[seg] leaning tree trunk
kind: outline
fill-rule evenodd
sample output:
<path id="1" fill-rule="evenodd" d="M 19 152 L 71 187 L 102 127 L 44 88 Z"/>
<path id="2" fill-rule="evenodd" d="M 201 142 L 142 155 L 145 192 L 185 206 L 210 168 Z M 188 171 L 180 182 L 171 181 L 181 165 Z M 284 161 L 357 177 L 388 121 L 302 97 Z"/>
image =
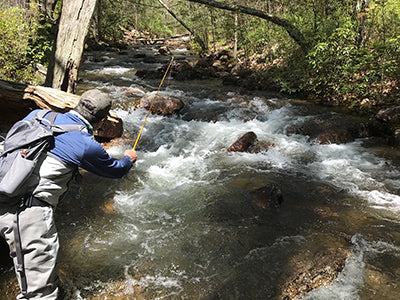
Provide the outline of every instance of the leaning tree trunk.
<path id="1" fill-rule="evenodd" d="M 78 76 L 78 71 L 81 61 L 85 39 L 89 29 L 90 21 L 94 12 L 97 0 L 84 0 L 80 1 L 70 0 L 64 0 L 58 28 L 57 38 L 53 50 L 53 54 L 50 60 L 45 85 L 46 86 L 62 90 L 71 93 L 75 93 L 75 87 Z"/>
<path id="2" fill-rule="evenodd" d="M 294 26 L 291 22 L 286 19 L 281 18 L 277 16 L 272 15 L 259 10 L 234 4 L 219 2 L 212 0 L 187 0 L 189 1 L 203 4 L 218 8 L 235 12 L 240 12 L 246 14 L 255 16 L 266 20 L 284 28 L 292 39 L 301 47 L 304 52 L 308 52 L 309 46 L 306 40 L 300 30 Z"/>
<path id="3" fill-rule="evenodd" d="M 170 15 L 174 18 L 186 29 L 187 29 L 194 38 L 196 42 L 198 42 L 201 48 L 204 52 L 206 52 L 208 51 L 208 47 L 207 46 L 201 38 L 191 29 L 178 17 L 176 15 L 163 1 L 159 0 L 157 1 L 167 10 Z"/>

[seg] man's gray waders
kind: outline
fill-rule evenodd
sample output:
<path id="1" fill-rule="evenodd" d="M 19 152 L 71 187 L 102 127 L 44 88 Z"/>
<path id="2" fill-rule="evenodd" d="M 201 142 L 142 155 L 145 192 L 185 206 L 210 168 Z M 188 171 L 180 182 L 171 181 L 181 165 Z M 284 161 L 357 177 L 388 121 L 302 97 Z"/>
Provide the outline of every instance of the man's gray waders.
<path id="1" fill-rule="evenodd" d="M 26 200 L 24 204 L 13 210 L 0 208 L 0 233 L 6 240 L 10 248 L 10 254 L 14 261 L 15 269 L 20 286 L 21 292 L 17 299 L 56 299 L 58 294 L 56 269 L 55 266 L 59 247 L 57 231 L 54 225 L 53 216 L 53 210 L 49 204 L 30 195 Z"/>

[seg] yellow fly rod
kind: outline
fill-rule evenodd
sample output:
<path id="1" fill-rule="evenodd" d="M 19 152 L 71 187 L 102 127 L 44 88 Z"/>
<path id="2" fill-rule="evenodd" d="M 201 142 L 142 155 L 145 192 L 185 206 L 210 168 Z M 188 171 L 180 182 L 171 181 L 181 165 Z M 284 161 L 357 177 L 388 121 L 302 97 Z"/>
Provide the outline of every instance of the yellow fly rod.
<path id="1" fill-rule="evenodd" d="M 135 149 L 140 137 L 145 124 L 150 113 L 154 102 L 159 91 L 171 66 L 174 59 L 174 57 L 172 57 L 170 62 L 161 81 L 157 91 L 150 105 L 148 112 L 142 125 L 132 150 L 136 150 Z"/>

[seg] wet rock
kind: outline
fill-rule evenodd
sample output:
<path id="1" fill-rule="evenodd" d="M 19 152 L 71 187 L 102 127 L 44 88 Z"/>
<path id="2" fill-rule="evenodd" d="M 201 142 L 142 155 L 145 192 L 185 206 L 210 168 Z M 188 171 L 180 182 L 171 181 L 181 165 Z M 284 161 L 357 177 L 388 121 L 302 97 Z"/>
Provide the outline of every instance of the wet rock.
<path id="1" fill-rule="evenodd" d="M 267 185 L 251 192 L 252 200 L 252 204 L 254 208 L 259 209 L 270 209 L 279 208 L 282 202 L 283 202 L 283 198 L 282 193 L 279 187 L 274 184 L 269 184 Z"/>
<path id="2" fill-rule="evenodd" d="M 172 66 L 172 75 L 174 79 L 179 80 L 189 80 L 198 78 L 199 74 L 198 73 L 188 61 L 184 60 L 179 62 Z"/>
<path id="3" fill-rule="evenodd" d="M 387 133 L 389 130 L 389 139 L 388 144 L 395 146 L 400 146 L 400 106 L 397 106 L 381 110 L 376 114 L 375 118 L 384 130 L 381 130 L 382 133 Z"/>
<path id="4" fill-rule="evenodd" d="M 263 151 L 267 151 L 271 146 L 275 146 L 272 142 L 264 141 L 258 141 L 257 139 L 257 135 L 253 132 L 247 132 L 242 136 L 227 149 L 228 152 L 241 152 L 258 153 Z"/>
<path id="5" fill-rule="evenodd" d="M 296 125 L 288 128 L 287 133 L 288 135 L 293 134 L 299 134 L 309 136 L 309 140 L 315 140 L 322 144 L 327 144 L 331 143 L 340 144 L 351 142 L 358 138 L 366 137 L 370 136 L 368 124 L 354 120 L 350 118 L 341 118 L 335 115 L 333 115 L 307 120 L 301 124 Z"/>
<path id="6" fill-rule="evenodd" d="M 161 68 L 157 68 L 155 71 L 154 69 L 146 70 L 147 69 L 137 70 L 137 71 L 135 75 L 142 79 L 161 79 L 164 73 Z"/>
<path id="7" fill-rule="evenodd" d="M 101 141 L 106 140 L 110 140 L 112 139 L 121 137 L 123 132 L 123 124 L 122 119 L 116 116 L 117 115 L 112 115 L 101 121 L 97 123 L 93 126 L 94 132 L 96 139 Z"/>
<path id="8" fill-rule="evenodd" d="M 154 114 L 165 115 L 170 115 L 179 112 L 185 105 L 182 100 L 174 97 L 154 94 L 150 94 L 145 96 L 140 99 L 139 107 L 149 110 L 151 106 L 151 112 Z M 152 106 L 150 105 L 154 102 Z"/>
<path id="9" fill-rule="evenodd" d="M 4 238 L 0 237 L 0 273 L 3 268 L 5 269 L 11 266 L 12 264 L 11 257 L 10 259 L 9 252 L 9 248 Z"/>
<path id="10" fill-rule="evenodd" d="M 400 123 L 400 106 L 396 106 L 389 108 L 380 110 L 376 115 L 375 117 L 376 119 L 384 122 L 399 123 Z"/>
<path id="11" fill-rule="evenodd" d="M 129 96 L 142 96 L 147 92 L 143 88 L 134 86 L 129 86 L 131 87 L 122 88 L 121 91 L 122 92 L 126 95 Z"/>
<path id="12" fill-rule="evenodd" d="M 400 129 L 396 129 L 394 133 L 394 145 L 396 146 L 400 146 Z"/>
<path id="13" fill-rule="evenodd" d="M 247 132 L 242 136 L 227 149 L 228 152 L 246 152 L 249 148 L 249 147 L 253 145 L 257 139 L 257 135 L 253 132 Z"/>
<path id="14" fill-rule="evenodd" d="M 137 53 L 132 56 L 135 58 L 145 58 L 147 55 L 144 53 Z"/>
<path id="15" fill-rule="evenodd" d="M 306 252 L 292 259 L 289 263 L 289 274 L 288 279 L 284 285 L 282 294 L 280 299 L 285 300 L 295 299 L 305 295 L 305 294 L 318 287 L 327 285 L 332 282 L 343 269 L 345 264 L 345 260 L 350 256 L 350 252 L 345 248 L 339 247 L 337 248 L 330 248 L 324 249 L 317 253 Z"/>
<path id="16" fill-rule="evenodd" d="M 153 63 L 157 63 L 157 59 L 155 57 L 151 56 L 146 56 L 143 60 L 144 63 L 153 64 Z"/>
<path id="17" fill-rule="evenodd" d="M 274 146 L 274 143 L 266 141 L 256 141 L 255 144 L 251 145 L 248 150 L 248 152 L 253 153 L 259 153 L 265 151 L 267 151 L 269 148 Z"/>
<path id="18" fill-rule="evenodd" d="M 169 48 L 167 46 L 163 46 L 157 51 L 162 55 L 169 56 L 173 55 Z"/>

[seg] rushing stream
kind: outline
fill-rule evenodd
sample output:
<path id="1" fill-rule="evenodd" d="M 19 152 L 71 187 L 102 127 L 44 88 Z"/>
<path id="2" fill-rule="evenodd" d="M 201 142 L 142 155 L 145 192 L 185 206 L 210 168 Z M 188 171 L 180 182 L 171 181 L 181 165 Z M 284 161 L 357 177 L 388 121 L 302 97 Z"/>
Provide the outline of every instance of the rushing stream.
<path id="1" fill-rule="evenodd" d="M 351 253 L 338 277 L 331 283 L 308 294 L 304 299 L 400 299 L 400 176 L 399 153 L 387 147 L 363 147 L 363 139 L 345 144 L 318 144 L 301 135 L 287 133 L 288 128 L 310 118 L 342 113 L 266 93 L 240 90 L 236 87 L 222 86 L 218 80 L 177 82 L 170 78 L 168 87 L 161 90 L 160 94 L 181 98 L 187 105 L 178 116 L 149 116 L 137 149 L 138 161 L 127 177 L 120 180 L 103 179 L 86 173 L 80 200 L 70 197 L 63 202 L 57 210 L 62 249 L 60 260 L 61 280 L 72 291 L 75 299 L 84 299 L 88 295 L 101 296 L 105 299 L 278 299 L 287 279 L 285 275 L 293 262 L 326 248 L 344 247 Z M 110 93 L 114 100 L 116 113 L 123 119 L 126 142 L 107 150 L 117 158 L 132 144 L 148 111 L 130 108 L 129 103 L 146 93 L 155 93 L 159 80 L 143 81 L 134 75 L 138 68 L 155 68 L 162 63 L 145 64 L 131 53 L 107 53 L 108 58 L 103 63 L 86 61 L 82 67 L 80 88 L 97 87 Z M 281 188 L 284 201 L 278 209 L 255 209 L 252 205 L 252 191 L 271 183 Z M 256 154 L 226 152 L 227 148 L 248 130 L 257 133 L 258 139 L 274 143 L 270 149 Z M 154 49 L 144 48 L 135 51 L 151 53 Z M 128 87 L 140 95 L 127 94 Z M 184 51 L 179 49 L 174 53 L 178 56 Z M 163 65 L 170 59 L 165 56 Z"/>

